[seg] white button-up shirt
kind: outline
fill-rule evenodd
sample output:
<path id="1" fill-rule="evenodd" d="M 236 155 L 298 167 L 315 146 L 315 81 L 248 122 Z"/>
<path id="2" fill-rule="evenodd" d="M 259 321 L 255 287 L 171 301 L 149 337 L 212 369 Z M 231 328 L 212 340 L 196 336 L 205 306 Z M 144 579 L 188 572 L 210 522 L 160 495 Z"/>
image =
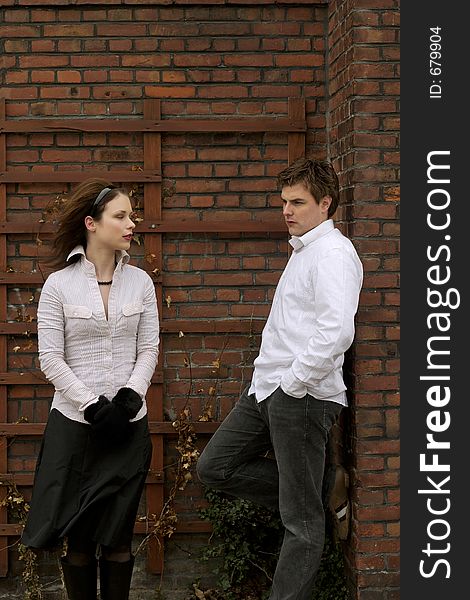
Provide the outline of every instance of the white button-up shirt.
<path id="1" fill-rule="evenodd" d="M 129 256 L 124 250 L 116 253 L 117 262 L 109 295 L 107 319 L 96 278 L 95 266 L 86 259 L 83 247 L 77 246 L 70 254 L 68 259 L 77 254 L 81 255 L 78 261 L 63 269 L 49 275 L 42 289 L 38 307 L 38 338 L 40 367 L 45 376 L 56 387 L 51 408 L 56 408 L 67 417 L 84 423 L 83 410 L 103 393 L 110 401 L 121 387 L 129 387 L 136 391 L 145 401 L 135 420 L 142 418 L 147 412 L 145 396 L 155 369 L 158 355 L 159 326 L 154 285 L 148 274 L 143 270 L 128 264 Z"/>
<path id="2" fill-rule="evenodd" d="M 351 345 L 354 337 L 354 318 L 357 308 L 363 277 L 362 265 L 352 243 L 334 225 L 330 218 L 300 237 L 292 236 L 290 243 L 294 249 L 277 286 L 270 313 L 262 334 L 262 341 L 259 355 L 254 362 L 255 367 L 249 394 L 255 394 L 258 401 L 264 400 L 280 385 L 284 392 L 293 397 L 302 397 L 307 393 L 318 399 L 335 401 L 343 405 L 347 404 L 342 373 L 344 353 Z"/>

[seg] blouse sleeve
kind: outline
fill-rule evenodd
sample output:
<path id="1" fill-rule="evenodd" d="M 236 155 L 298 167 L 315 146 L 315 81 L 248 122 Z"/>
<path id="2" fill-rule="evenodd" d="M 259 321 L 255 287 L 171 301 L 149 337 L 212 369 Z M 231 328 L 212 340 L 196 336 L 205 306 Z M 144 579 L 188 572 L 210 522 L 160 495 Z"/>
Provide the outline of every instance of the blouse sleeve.
<path id="1" fill-rule="evenodd" d="M 38 317 L 38 342 L 40 367 L 46 377 L 63 397 L 79 408 L 97 399 L 97 395 L 78 379 L 65 361 L 64 342 L 64 317 L 62 296 L 54 284 L 52 275 L 45 282 L 40 296 L 37 313 Z"/>
<path id="2" fill-rule="evenodd" d="M 144 309 L 139 322 L 137 337 L 137 358 L 132 372 L 126 386 L 134 390 L 143 397 L 144 397 L 150 385 L 152 377 L 156 367 L 158 357 L 159 339 L 159 323 L 154 283 L 148 276 L 145 288 L 143 305 Z"/>

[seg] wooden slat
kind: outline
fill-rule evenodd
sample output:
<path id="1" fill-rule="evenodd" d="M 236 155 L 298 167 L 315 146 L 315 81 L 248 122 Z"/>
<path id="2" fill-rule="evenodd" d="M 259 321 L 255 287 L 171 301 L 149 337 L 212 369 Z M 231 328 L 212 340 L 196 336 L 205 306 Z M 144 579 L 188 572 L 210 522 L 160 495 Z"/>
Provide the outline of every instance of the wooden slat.
<path id="1" fill-rule="evenodd" d="M 243 321 L 226 319 L 222 320 L 206 320 L 202 321 L 192 320 L 183 320 L 163 321 L 161 329 L 163 333 L 178 333 L 181 331 L 186 334 L 195 333 L 204 333 L 211 334 L 224 333 L 243 334 L 260 333 L 265 325 L 266 319 L 243 320 Z"/>
<path id="2" fill-rule="evenodd" d="M 161 333 L 178 333 L 181 331 L 186 334 L 197 333 L 204 333 L 211 334 L 224 333 L 243 334 L 260 333 L 265 323 L 265 319 L 241 320 L 228 319 L 212 320 L 175 320 L 161 321 L 160 328 Z M 0 324 L 0 335 L 23 335 L 28 336 L 37 333 L 37 327 L 36 323 L 27 323 L 5 322 Z"/>
<path id="3" fill-rule="evenodd" d="M 6 273 L 0 273 L 0 284 L 16 285 L 17 284 L 24 284 L 28 287 L 42 286 L 44 282 L 43 277 L 39 274 L 31 273 L 10 272 Z M 218 274 L 217 287 L 235 287 L 231 280 L 226 274 L 219 272 Z M 178 285 L 178 287 L 195 287 L 194 283 L 190 278 L 189 280 L 181 279 L 181 281 Z M 250 287 L 254 284 L 251 281 L 244 284 L 236 284 L 236 287 L 244 288 L 246 287 Z M 163 284 L 166 284 L 165 280 L 168 273 L 162 272 Z M 154 278 L 155 283 L 158 283 L 160 279 L 158 276 Z"/>
<path id="4" fill-rule="evenodd" d="M 91 170 L 86 170 L 82 171 L 77 169 L 66 171 L 28 171 L 17 169 L 6 169 L 4 166 L 0 171 L 0 183 L 71 183 L 80 182 L 91 177 L 95 177 L 108 180 L 119 183 L 129 182 L 133 183 L 155 181 L 161 181 L 161 174 L 154 171 L 111 170 L 113 171 Z"/>
<path id="5" fill-rule="evenodd" d="M 28 323 L 28 324 L 17 322 L 13 323 L 5 322 L 0 324 L 0 335 L 23 335 L 27 336 L 37 333 L 37 327 L 36 323 Z"/>
<path id="6" fill-rule="evenodd" d="M 38 369 L 37 371 L 13 372 L 0 372 L 0 385 L 49 385 L 49 383 Z"/>
<path id="7" fill-rule="evenodd" d="M 146 219 L 138 224 L 135 229 L 136 233 L 184 233 L 188 232 L 195 233 L 274 233 L 286 231 L 285 224 L 280 217 L 258 218 L 254 220 L 247 220 L 233 219 L 222 221 L 202 221 L 185 217 L 176 219 L 167 218 L 163 219 Z M 57 225 L 53 223 L 42 223 L 38 221 L 26 222 L 14 222 L 2 221 L 0 225 L 0 233 L 19 234 L 28 234 L 32 233 L 43 234 L 50 234 L 56 231 Z"/>
<path id="8" fill-rule="evenodd" d="M 7 406 L 8 394 L 6 385 L 0 385 L 0 421 L 5 422 L 8 420 L 8 408 Z M 7 339 L 3 336 L 0 340 L 0 371 L 6 371 L 8 368 L 8 356 L 7 358 L 8 346 Z M 5 271 L 7 267 L 7 235 L 0 235 L 0 271 Z M 0 285 L 0 321 L 6 320 L 7 314 L 7 287 L 4 285 Z M 0 220 L 4 221 L 7 217 L 7 208 L 6 185 L 0 183 Z M 0 471 L 6 471 L 8 459 L 7 450 L 8 447 L 6 438 L 0 438 Z M 6 169 L 6 135 L 0 135 L 0 170 Z M 0 577 L 5 577 L 8 572 L 8 550 L 0 551 Z M 8 518 L 8 508 L 0 506 L 0 522 L 6 522 Z M 5 101 L 2 97 L 0 101 L 0 119 L 5 119 Z M 0 549 L 4 549 L 8 546 L 7 539 L 2 537 L 0 533 Z M 0 502 L 5 498 L 5 490 L 0 490 Z"/>
<path id="9" fill-rule="evenodd" d="M 20 486 L 32 486 L 34 479 L 34 473 L 23 473 L 0 473 L 0 486 L 7 486 L 13 484 Z M 163 471 L 157 473 L 155 472 L 149 472 L 146 479 L 146 483 L 159 484 L 164 484 L 165 480 L 165 475 Z"/>
<path id="10" fill-rule="evenodd" d="M 44 283 L 44 279 L 40 273 L 0 272 L 0 285 L 9 284 L 7 285 L 12 285 L 20 283 L 22 284 L 34 286 L 35 285 L 41 285 Z"/>
<path id="11" fill-rule="evenodd" d="M 0 285 L 5 284 L 10 285 L 23 284 L 28 287 L 40 287 L 44 284 L 45 278 L 42 274 L 38 273 L 27 273 L 21 272 L 10 271 L 6 272 L 0 272 Z M 161 278 L 161 274 L 157 276 L 152 276 L 156 283 Z"/>
<path id="12" fill-rule="evenodd" d="M 177 533 L 209 533 L 212 531 L 212 527 L 210 523 L 205 521 L 179 521 L 177 524 Z M 12 537 L 21 535 L 23 527 L 18 524 L 0 524 L 0 536 L 5 536 Z M 144 535 L 151 531 L 154 524 L 153 520 L 145 523 L 137 522 L 134 527 L 134 533 Z M 6 539 L 7 545 L 9 541 Z"/>
<path id="13" fill-rule="evenodd" d="M 162 204 L 161 183 L 146 183 L 144 187 L 144 220 L 162 221 Z M 153 257 L 148 266 L 151 274 L 156 268 L 161 274 L 163 266 L 162 262 L 163 248 L 161 231 L 154 228 L 144 236 L 144 246 L 146 256 Z M 144 169 L 154 169 L 162 172 L 161 157 L 161 133 L 147 132 L 144 135 Z M 154 574 L 163 572 L 164 558 L 164 541 L 160 536 L 160 539 L 150 539 L 147 550 L 147 559 L 148 569 Z M 160 486 L 147 486 L 146 491 L 147 509 L 150 514 L 160 515 L 164 504 L 164 488 Z M 151 387 L 151 400 L 149 404 L 149 421 L 163 421 L 163 386 L 161 385 Z M 164 437 L 151 430 L 151 437 L 153 449 L 151 469 L 162 470 L 164 466 Z M 147 99 L 144 102 L 144 119 L 161 120 L 161 100 Z M 162 316 L 162 287 L 159 283 L 156 287 L 156 296 L 158 312 Z M 162 370 L 162 358 L 163 352 L 161 338 L 160 340 L 159 355 L 157 368 Z"/>
<path id="14" fill-rule="evenodd" d="M 53 119 L 28 119 L 0 121 L 0 133 L 19 133 L 92 132 L 132 132 L 161 133 L 165 132 L 178 133 L 197 132 L 201 133 L 222 132 L 302 132 L 306 130 L 306 125 L 304 120 L 287 117 L 273 117 L 262 117 L 230 118 L 224 117 L 208 119 L 189 118 L 157 119 L 104 119 L 100 118 L 92 119 L 69 119 L 65 120 Z"/>
<path id="15" fill-rule="evenodd" d="M 0 372 L 0 385 L 51 385 L 44 376 L 41 371 L 29 369 L 28 371 L 20 372 L 16 371 Z M 163 379 L 163 375 L 161 371 L 156 371 L 152 378 L 152 383 L 160 383 Z"/>
<path id="16" fill-rule="evenodd" d="M 289 133 L 288 138 L 288 161 L 290 165 L 296 159 L 305 155 L 306 145 L 305 129 L 303 133 Z M 289 98 L 288 103 L 288 109 L 289 117 L 296 120 L 301 120 L 305 122 L 305 98 Z"/>
<path id="17" fill-rule="evenodd" d="M 45 424 L 41 423 L 0 423 L 0 436 L 12 437 L 21 436 L 33 437 L 42 435 L 44 430 Z M 155 421 L 149 420 L 149 428 L 151 433 L 160 435 L 171 436 L 176 435 L 176 431 L 171 422 L 163 421 Z M 194 429 L 196 434 L 211 434 L 215 432 L 220 424 L 219 422 L 195 421 L 191 421 L 190 423 Z M 161 469 L 150 467 L 157 473 Z M 151 402 L 149 402 L 149 408 L 151 408 Z"/>

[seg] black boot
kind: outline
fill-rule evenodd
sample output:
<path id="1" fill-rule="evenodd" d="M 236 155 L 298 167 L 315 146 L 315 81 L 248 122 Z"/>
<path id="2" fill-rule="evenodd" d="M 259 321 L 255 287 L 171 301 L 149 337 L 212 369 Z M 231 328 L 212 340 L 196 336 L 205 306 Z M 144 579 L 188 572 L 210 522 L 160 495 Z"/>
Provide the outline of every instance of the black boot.
<path id="1" fill-rule="evenodd" d="M 86 565 L 80 566 L 71 564 L 65 559 L 61 559 L 61 563 L 65 586 L 69 600 L 96 600 L 97 596 L 97 564 L 95 560 Z"/>
<path id="2" fill-rule="evenodd" d="M 131 555 L 131 559 L 126 562 L 107 561 L 101 558 L 99 562 L 100 568 L 100 596 L 101 600 L 128 600 L 134 562 L 134 556 Z"/>

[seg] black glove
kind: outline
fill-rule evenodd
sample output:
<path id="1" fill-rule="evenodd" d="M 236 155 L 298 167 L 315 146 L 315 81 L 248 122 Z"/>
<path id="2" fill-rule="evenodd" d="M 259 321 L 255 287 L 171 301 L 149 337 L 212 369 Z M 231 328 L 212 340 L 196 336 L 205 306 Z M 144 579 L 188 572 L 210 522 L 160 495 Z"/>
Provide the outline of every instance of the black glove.
<path id="1" fill-rule="evenodd" d="M 92 424 L 92 429 L 96 439 L 106 443 L 118 443 L 123 441 L 129 437 L 131 433 L 131 425 L 129 420 L 135 417 L 143 404 L 141 397 L 133 390 L 129 388 L 121 388 L 111 402 L 103 403 L 99 409 L 94 413 Z"/>
<path id="2" fill-rule="evenodd" d="M 117 405 L 125 411 L 128 416 L 128 419 L 133 419 L 137 414 L 141 408 L 143 404 L 143 402 L 140 395 L 130 388 L 124 387 L 119 389 L 112 402 Z"/>
<path id="3" fill-rule="evenodd" d="M 89 423 L 93 423 L 96 413 L 107 404 L 110 404 L 110 402 L 106 396 L 100 395 L 98 399 L 95 403 L 91 404 L 86 408 L 84 412 L 84 416 L 85 420 Z"/>
<path id="4" fill-rule="evenodd" d="M 104 405 L 95 415 L 91 428 L 96 440 L 105 444 L 122 442 L 130 436 L 131 428 L 127 414 L 123 409 L 113 402 L 108 402 L 108 404 Z"/>

